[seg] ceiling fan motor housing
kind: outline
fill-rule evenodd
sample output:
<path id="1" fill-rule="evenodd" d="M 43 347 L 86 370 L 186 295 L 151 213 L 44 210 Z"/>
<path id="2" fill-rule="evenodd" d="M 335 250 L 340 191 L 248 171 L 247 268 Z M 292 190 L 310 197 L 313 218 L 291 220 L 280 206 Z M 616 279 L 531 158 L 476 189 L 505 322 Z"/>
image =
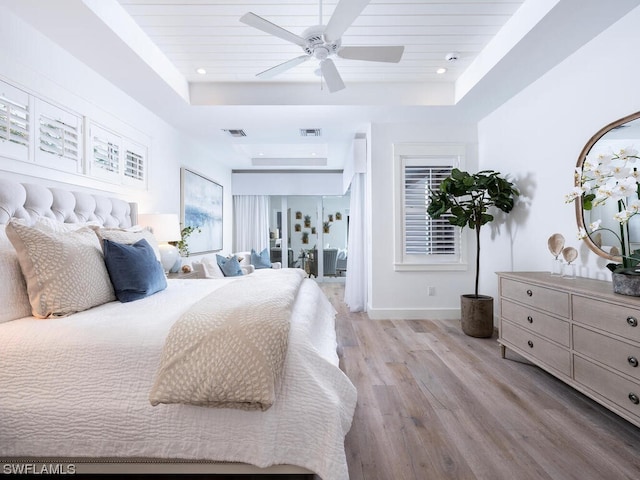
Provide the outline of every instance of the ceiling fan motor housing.
<path id="1" fill-rule="evenodd" d="M 307 54 L 317 59 L 322 60 L 337 53 L 341 45 L 340 39 L 332 42 L 327 42 L 323 35 L 324 33 L 325 26 L 319 25 L 308 28 L 303 32 L 302 36 L 305 40 L 305 45 L 303 49 Z"/>

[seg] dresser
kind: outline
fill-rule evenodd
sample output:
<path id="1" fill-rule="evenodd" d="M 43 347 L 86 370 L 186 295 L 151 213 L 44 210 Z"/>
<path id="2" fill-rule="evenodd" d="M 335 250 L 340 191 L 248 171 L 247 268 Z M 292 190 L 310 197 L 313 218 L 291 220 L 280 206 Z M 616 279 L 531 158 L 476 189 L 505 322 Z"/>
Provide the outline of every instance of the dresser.
<path id="1" fill-rule="evenodd" d="M 640 298 L 614 294 L 610 282 L 581 278 L 567 279 L 551 275 L 547 272 L 499 272 L 499 303 L 500 307 L 499 342 L 503 359 L 507 348 L 514 351 L 637 426 L 640 426 Z"/>

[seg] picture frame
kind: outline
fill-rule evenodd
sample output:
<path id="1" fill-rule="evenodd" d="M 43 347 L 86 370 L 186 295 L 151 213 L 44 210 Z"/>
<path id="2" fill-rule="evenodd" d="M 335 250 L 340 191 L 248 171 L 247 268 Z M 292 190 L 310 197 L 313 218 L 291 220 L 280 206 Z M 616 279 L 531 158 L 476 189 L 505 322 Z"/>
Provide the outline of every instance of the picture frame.
<path id="1" fill-rule="evenodd" d="M 186 168 L 182 166 L 181 171 L 181 220 L 182 228 L 189 226 L 198 227 L 200 231 L 194 231 L 189 238 L 189 249 L 191 254 L 199 254 L 218 251 L 223 249 L 223 186 L 201 174 Z"/>

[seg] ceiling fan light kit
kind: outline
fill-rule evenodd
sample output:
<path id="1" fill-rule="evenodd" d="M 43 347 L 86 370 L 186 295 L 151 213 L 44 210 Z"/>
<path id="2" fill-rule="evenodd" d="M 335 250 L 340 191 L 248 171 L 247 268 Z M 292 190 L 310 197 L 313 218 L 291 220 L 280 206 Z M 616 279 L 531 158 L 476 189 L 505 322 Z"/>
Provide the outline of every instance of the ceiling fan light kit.
<path id="1" fill-rule="evenodd" d="M 375 61 L 380 62 L 397 63 L 401 60 L 405 46 L 341 46 L 341 38 L 344 33 L 361 13 L 370 0 L 340 0 L 335 9 L 327 25 L 320 25 L 309 27 L 299 36 L 251 12 L 247 13 L 240 18 L 241 22 L 301 47 L 305 54 L 282 63 L 257 74 L 261 78 L 271 78 L 313 58 L 319 61 L 321 74 L 325 81 L 328 88 L 331 93 L 344 89 L 345 85 L 334 62 L 330 57 L 335 56 L 350 60 Z M 322 23 L 322 5 L 320 1 L 319 23 Z"/>

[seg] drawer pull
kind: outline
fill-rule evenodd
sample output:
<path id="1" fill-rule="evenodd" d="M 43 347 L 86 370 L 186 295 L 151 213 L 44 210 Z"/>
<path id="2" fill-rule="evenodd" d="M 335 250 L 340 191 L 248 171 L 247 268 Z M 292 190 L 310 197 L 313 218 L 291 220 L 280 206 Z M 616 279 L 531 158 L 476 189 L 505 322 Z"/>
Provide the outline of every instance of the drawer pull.
<path id="1" fill-rule="evenodd" d="M 633 356 L 629 356 L 628 359 L 627 358 L 629 364 L 633 367 L 638 367 L 639 363 L 637 358 Z"/>
<path id="2" fill-rule="evenodd" d="M 627 320 L 628 325 L 632 327 L 637 327 L 638 323 L 638 321 L 635 317 L 631 316 L 628 316 L 626 322 Z"/>
<path id="3" fill-rule="evenodd" d="M 530 298 L 533 294 L 532 290 L 528 289 L 526 292 L 526 293 Z"/>
<path id="4" fill-rule="evenodd" d="M 533 348 L 534 345 L 532 341 L 530 339 L 527 343 L 530 348 Z"/>
<path id="5" fill-rule="evenodd" d="M 640 404 L 640 399 L 637 395 L 633 393 L 629 393 L 628 397 L 631 402 L 636 405 Z"/>
<path id="6" fill-rule="evenodd" d="M 533 319 L 532 316 L 527 316 L 527 319 L 528 323 L 531 323 L 529 324 L 533 323 Z"/>

